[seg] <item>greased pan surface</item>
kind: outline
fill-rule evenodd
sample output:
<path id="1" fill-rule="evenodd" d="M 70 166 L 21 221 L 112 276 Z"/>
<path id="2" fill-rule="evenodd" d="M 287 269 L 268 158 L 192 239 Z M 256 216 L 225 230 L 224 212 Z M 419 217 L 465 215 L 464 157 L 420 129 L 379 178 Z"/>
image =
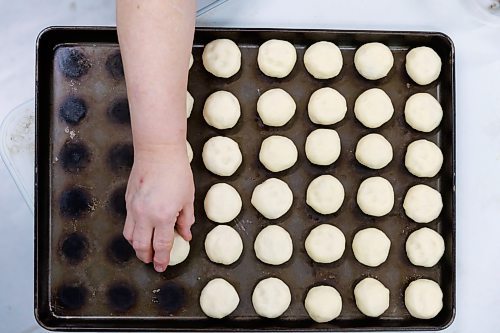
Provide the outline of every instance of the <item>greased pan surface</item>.
<path id="1" fill-rule="evenodd" d="M 193 52 L 195 61 L 189 75 L 189 90 L 195 99 L 194 108 L 188 122 L 188 139 L 194 151 L 192 166 L 196 187 L 194 236 L 187 261 L 159 274 L 150 266 L 139 262 L 121 235 L 125 213 L 124 192 L 133 157 L 129 120 L 127 116 L 125 83 L 121 69 L 115 28 L 49 28 L 40 34 L 37 52 L 37 112 L 35 314 L 42 325 L 50 329 L 99 330 L 330 330 L 338 331 L 369 330 L 425 330 L 442 329 L 450 324 L 455 315 L 455 159 L 454 50 L 449 38 L 439 33 L 407 32 L 214 29 L 196 29 Z M 438 219 L 426 225 L 440 233 L 445 239 L 445 255 L 435 267 L 425 268 L 412 265 L 405 254 L 405 242 L 409 234 L 422 226 L 406 218 L 401 203 L 408 188 L 421 182 L 438 189 L 443 196 L 444 208 Z M 241 258 L 230 266 L 217 265 L 209 261 L 203 246 L 205 236 L 216 224 L 208 220 L 203 210 L 203 199 L 210 185 L 226 181 L 237 189 L 243 200 L 243 212 L 230 224 L 243 237 L 244 249 Z M 333 126 L 322 126 L 338 130 L 342 146 L 340 158 L 329 167 L 314 166 L 306 160 L 304 149 L 305 137 L 317 127 L 307 117 L 307 104 L 312 91 L 325 86 L 333 87 L 346 97 L 348 108 L 346 118 Z M 249 203 L 254 186 L 271 177 L 277 177 L 287 182 L 294 194 L 293 206 L 286 215 L 274 221 L 265 220 Z M 444 307 L 438 316 L 430 320 L 418 320 L 411 317 L 404 305 L 404 290 L 411 281 L 423 277 L 439 282 L 444 294 Z M 204 141 L 215 135 L 229 136 L 238 142 L 243 155 L 243 162 L 235 175 L 226 178 L 213 175 L 204 167 L 201 154 Z M 251 294 L 258 281 L 269 276 L 279 277 L 290 287 L 293 302 L 282 316 L 274 320 L 260 318 L 252 307 Z M 341 229 L 346 238 L 346 249 L 341 259 L 332 264 L 315 264 L 306 255 L 304 243 L 309 231 L 321 223 L 330 223 Z M 238 44 L 242 53 L 242 69 L 231 79 L 215 78 L 202 67 L 201 56 L 205 44 L 217 38 L 230 38 Z M 356 192 L 362 180 L 375 174 L 387 178 L 395 189 L 395 205 L 390 214 L 381 218 L 372 218 L 362 213 L 356 203 Z M 297 64 L 285 79 L 272 79 L 259 72 L 256 59 L 259 45 L 271 38 L 289 40 L 297 49 Z M 233 314 L 222 320 L 209 319 L 202 312 L 198 302 L 200 291 L 211 278 L 223 277 L 236 287 L 241 302 Z M 259 231 L 269 224 L 279 224 L 291 234 L 294 248 L 292 259 L 280 266 L 267 266 L 255 257 L 253 242 Z M 378 86 L 391 97 L 395 110 L 393 118 L 379 129 L 369 130 L 356 121 L 353 112 L 354 101 L 362 91 Z M 305 192 L 310 181 L 320 174 L 332 174 L 342 182 L 346 193 L 344 203 L 337 213 L 323 217 L 305 204 Z M 341 73 L 332 80 L 316 80 L 304 69 L 303 56 L 306 47 L 320 40 L 332 41 L 341 47 L 344 63 Z M 431 133 L 419 133 L 405 123 L 403 112 L 407 97 L 418 92 L 428 92 L 439 100 L 445 113 L 441 125 Z M 353 60 L 355 49 L 364 42 L 380 41 L 390 47 L 394 56 L 394 67 L 386 78 L 376 81 L 365 80 L 355 70 Z M 443 168 L 435 178 L 421 179 L 411 175 L 404 166 L 404 154 L 409 143 L 422 137 L 437 143 L 444 155 Z M 220 89 L 229 90 L 240 100 L 242 115 L 234 129 L 220 131 L 208 126 L 202 116 L 203 103 L 210 93 Z M 357 231 L 372 226 L 382 229 L 392 241 L 388 260 L 377 268 L 366 267 L 355 260 L 350 243 Z M 256 113 L 257 96 L 274 87 L 284 88 L 297 103 L 296 114 L 288 124 L 279 128 L 270 128 L 262 124 Z M 309 288 L 319 284 L 333 285 L 340 293 L 344 302 L 341 315 L 330 323 L 318 324 L 309 319 L 302 303 Z M 291 169 L 275 174 L 268 171 L 258 162 L 258 150 L 263 139 L 272 134 L 284 135 L 293 140 L 299 151 L 299 160 Z M 404 71 L 404 56 L 411 47 L 431 46 L 441 57 L 444 66 L 437 81 L 427 86 L 415 85 Z M 366 318 L 356 307 L 353 294 L 354 285 L 366 276 L 377 277 L 390 291 L 390 307 L 380 318 Z M 393 162 L 381 170 L 370 170 L 356 162 L 354 151 L 357 141 L 369 132 L 381 133 L 390 141 L 394 150 Z M 61 109 L 66 102 L 72 109 L 86 107 L 86 116 L 74 125 Z M 59 63 L 62 52 L 82 53 L 78 68 L 67 68 Z"/>

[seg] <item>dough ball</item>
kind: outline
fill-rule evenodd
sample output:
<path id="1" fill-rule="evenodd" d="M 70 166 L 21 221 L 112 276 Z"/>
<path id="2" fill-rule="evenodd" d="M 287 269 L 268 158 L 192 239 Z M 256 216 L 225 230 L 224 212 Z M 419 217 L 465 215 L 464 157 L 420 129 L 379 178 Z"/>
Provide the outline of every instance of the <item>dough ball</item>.
<path id="1" fill-rule="evenodd" d="M 391 50 L 384 44 L 376 42 L 373 42 L 362 45 L 356 52 L 354 58 L 354 64 L 360 75 L 369 80 L 377 80 L 387 76 L 387 75 L 393 66 L 394 60 Z"/>
<path id="2" fill-rule="evenodd" d="M 443 207 L 442 196 L 438 191 L 426 185 L 419 184 L 410 188 L 406 194 L 403 204 L 403 207 L 407 216 L 417 223 L 428 223 L 436 219 L 440 214 Z"/>
<path id="3" fill-rule="evenodd" d="M 393 150 L 391 145 L 389 141 L 385 139 L 382 135 L 374 133 L 365 136 L 360 139 L 357 144 L 355 154 L 356 158 L 358 162 L 372 169 L 380 169 L 384 167 L 389 164 L 393 157 Z"/>
<path id="4" fill-rule="evenodd" d="M 443 299 L 443 293 L 438 283 L 428 279 L 419 279 L 410 283 L 405 292 L 405 305 L 411 316 L 420 319 L 430 319 L 435 317 L 441 310 L 443 306 L 442 297 Z"/>
<path id="5" fill-rule="evenodd" d="M 357 193 L 357 201 L 358 205 L 363 212 L 368 215 L 378 217 L 384 216 L 392 210 L 394 203 L 394 192 L 391 183 L 384 178 L 378 176 L 365 179 L 360 186 Z"/>
<path id="6" fill-rule="evenodd" d="M 424 139 L 420 139 L 409 144 L 405 157 L 405 165 L 409 172 L 418 177 L 434 177 L 441 169 L 443 161 L 443 155 L 440 148 L 436 144 Z"/>
<path id="7" fill-rule="evenodd" d="M 187 154 L 189 163 L 191 163 L 193 159 L 193 151 L 191 146 L 187 140 L 186 142 Z"/>
<path id="8" fill-rule="evenodd" d="M 384 232 L 376 228 L 367 228 L 357 232 L 352 243 L 352 247 L 354 255 L 359 262 L 367 266 L 376 267 L 386 261 L 389 253 L 391 242 Z"/>
<path id="9" fill-rule="evenodd" d="M 205 197 L 204 203 L 204 207 L 207 217 L 211 220 L 218 223 L 227 223 L 235 219 L 240 212 L 242 207 L 242 201 L 240 196 L 236 189 L 227 183 L 218 183 L 211 186 Z"/>
<path id="10" fill-rule="evenodd" d="M 204 145 L 202 153 L 202 159 L 207 169 L 213 173 L 220 176 L 232 176 L 234 173 L 242 163 L 242 155 L 237 142 L 227 137 L 217 136 L 209 139 Z"/>
<path id="11" fill-rule="evenodd" d="M 321 128 L 313 131 L 307 137 L 305 145 L 305 152 L 308 159 L 311 163 L 318 165 L 329 165 L 335 162 L 339 157 L 341 150 L 340 138 L 337 132 L 332 129 L 325 129 Z"/>
<path id="12" fill-rule="evenodd" d="M 389 298 L 390 294 L 389 289 L 384 286 L 381 282 L 373 278 L 365 278 L 356 285 L 354 289 L 355 302 L 360 311 L 367 316 L 372 317 L 377 317 L 383 314 L 389 308 Z"/>
<path id="13" fill-rule="evenodd" d="M 257 258 L 264 263 L 272 265 L 280 265 L 286 262 L 291 258 L 293 251 L 293 244 L 289 233 L 282 227 L 275 225 L 271 225 L 261 230 L 257 236 L 254 243 L 254 248 Z"/>
<path id="14" fill-rule="evenodd" d="M 238 232 L 231 227 L 226 225 L 218 225 L 207 234 L 204 245 L 207 255 L 212 262 L 226 265 L 230 265 L 238 260 L 243 250 L 243 242 Z"/>
<path id="15" fill-rule="evenodd" d="M 228 78 L 239 72 L 241 65 L 241 53 L 236 43 L 228 39 L 217 39 L 207 44 L 204 49 L 202 56 L 203 64 L 206 70 L 215 76 L 223 78 Z"/>
<path id="16" fill-rule="evenodd" d="M 297 56 L 295 47 L 289 42 L 281 40 L 272 39 L 265 42 L 259 47 L 257 60 L 260 70 L 267 76 L 278 78 L 284 78 L 292 71 L 296 62 Z"/>
<path id="17" fill-rule="evenodd" d="M 283 126 L 294 116 L 296 108 L 296 104 L 292 97 L 285 91 L 279 88 L 275 88 L 267 91 L 260 96 L 257 103 L 257 111 L 262 121 L 265 125 L 276 127 Z"/>
<path id="18" fill-rule="evenodd" d="M 222 130 L 234 127 L 240 118 L 241 112 L 240 105 L 238 99 L 230 92 L 221 90 L 213 93 L 206 99 L 203 110 L 203 116 L 206 122 L 211 126 Z"/>
<path id="19" fill-rule="evenodd" d="M 183 262 L 188 256 L 190 249 L 190 244 L 175 231 L 174 232 L 174 239 L 172 248 L 170 254 L 170 261 L 168 265 L 169 266 L 174 266 L 178 264 Z"/>
<path id="20" fill-rule="evenodd" d="M 420 85 L 426 85 L 431 83 L 439 77 L 441 70 L 441 60 L 439 56 L 432 48 L 426 47 L 418 47 L 409 51 L 406 57 L 406 65 L 405 63 L 406 70 L 411 79 Z"/>
<path id="21" fill-rule="evenodd" d="M 207 283 L 207 285 L 202 289 L 200 297 L 200 305 L 204 313 L 209 317 L 219 319 L 223 318 L 232 313 L 237 307 L 240 300 L 237 292 L 231 284 L 222 278 L 215 278 Z"/>
<path id="22" fill-rule="evenodd" d="M 444 241 L 441 235 L 433 230 L 425 227 L 411 233 L 406 242 L 406 253 L 411 263 L 417 266 L 431 267 L 437 264 L 443 255 L 445 248 Z"/>
<path id="23" fill-rule="evenodd" d="M 340 229 L 332 225 L 327 224 L 323 224 L 316 227 L 310 232 L 305 241 L 305 248 L 307 253 L 312 260 L 318 263 L 331 263 L 341 258 L 344 252 L 346 240 L 344 235 Z"/>
<path id="24" fill-rule="evenodd" d="M 288 185 L 283 181 L 276 178 L 271 178 L 256 186 L 252 194 L 251 203 L 262 215 L 268 219 L 276 219 L 284 215 L 290 208 L 293 202 L 293 195 Z"/>
<path id="25" fill-rule="evenodd" d="M 356 117 L 365 127 L 372 128 L 378 128 L 390 120 L 394 112 L 394 108 L 390 98 L 382 89 L 376 88 L 372 88 L 362 93 L 355 101 L 354 112 Z"/>
<path id="26" fill-rule="evenodd" d="M 345 195 L 343 186 L 338 179 L 331 175 L 321 175 L 313 180 L 308 186 L 306 196 L 306 203 L 317 212 L 325 215 L 334 213 L 338 211 L 342 204 L 344 199 L 344 195 Z"/>
<path id="27" fill-rule="evenodd" d="M 191 52 L 189 60 L 189 68 L 190 70 L 194 62 L 194 58 Z"/>
<path id="28" fill-rule="evenodd" d="M 330 286 L 322 285 L 320 286 L 314 287 L 309 290 L 305 299 L 305 308 L 309 315 L 315 322 L 324 323 L 332 320 L 336 318 L 340 315 L 342 308 L 342 299 L 338 291 Z"/>
<path id="29" fill-rule="evenodd" d="M 340 49 L 333 43 L 325 41 L 320 41 L 310 46 L 306 51 L 304 55 L 304 64 L 308 72 L 317 79 L 329 79 L 338 75 L 342 68 L 343 64 L 343 58 Z"/>
<path id="30" fill-rule="evenodd" d="M 439 102 L 431 95 L 427 93 L 416 93 L 407 100 L 404 111 L 406 121 L 413 129 L 423 132 L 430 132 L 440 125 L 443 115 L 443 111 Z"/>
<path id="31" fill-rule="evenodd" d="M 186 99 L 186 114 L 187 118 L 189 118 L 191 114 L 194 104 L 194 99 L 191 94 L 187 90 Z"/>
<path id="32" fill-rule="evenodd" d="M 291 302 L 291 294 L 288 286 L 278 278 L 271 277 L 261 280 L 256 286 L 252 295 L 252 300 L 253 306 L 257 314 L 266 318 L 277 318 L 287 310 Z"/>
<path id="33" fill-rule="evenodd" d="M 308 103 L 308 114 L 311 121 L 316 124 L 323 125 L 331 125 L 340 121 L 345 117 L 347 110 L 347 106 L 346 99 L 336 90 L 329 87 L 321 88 L 315 91 L 311 96 Z"/>
<path id="34" fill-rule="evenodd" d="M 279 172 L 287 169 L 291 167 L 296 163 L 298 156 L 298 152 L 296 147 L 292 140 L 283 136 L 275 135 L 267 138 L 262 142 L 259 154 L 259 160 L 267 169 L 273 172 Z"/>

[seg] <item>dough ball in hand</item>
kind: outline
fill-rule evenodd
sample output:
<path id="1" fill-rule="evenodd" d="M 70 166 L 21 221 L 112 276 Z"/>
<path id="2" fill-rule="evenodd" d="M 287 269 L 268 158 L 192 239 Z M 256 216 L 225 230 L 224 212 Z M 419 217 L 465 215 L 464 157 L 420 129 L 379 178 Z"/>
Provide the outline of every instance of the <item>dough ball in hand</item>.
<path id="1" fill-rule="evenodd" d="M 422 46 L 413 49 L 408 52 L 406 56 L 406 65 L 405 63 L 406 70 L 411 79 L 420 85 L 426 85 L 431 83 L 439 77 L 442 64 L 441 59 L 437 53 L 431 48 Z"/>
<path id="2" fill-rule="evenodd" d="M 200 299 L 200 305 L 203 312 L 209 317 L 219 319 L 223 318 L 232 313 L 237 307 L 239 303 L 239 297 L 235 288 L 227 281 L 221 278 L 215 278 L 207 283 L 201 292 Z"/>
<path id="3" fill-rule="evenodd" d="M 392 118 L 394 112 L 394 108 L 390 98 L 382 89 L 376 88 L 372 88 L 362 93 L 355 101 L 354 112 L 356 117 L 365 127 L 372 128 L 378 128 L 384 124 Z"/>
<path id="4" fill-rule="evenodd" d="M 334 43 L 325 41 L 319 41 L 308 47 L 304 55 L 304 64 L 308 72 L 317 79 L 329 79 L 338 75 L 342 68 L 343 64 L 343 58 L 340 50 Z"/>
<path id="5" fill-rule="evenodd" d="M 241 65 L 241 52 L 236 43 L 229 39 L 218 39 L 208 43 L 205 47 L 202 56 L 203 64 L 206 70 L 215 76 L 222 78 L 228 78 L 239 72 Z"/>
<path id="6" fill-rule="evenodd" d="M 238 232 L 231 227 L 226 225 L 218 225 L 207 234 L 204 245 L 207 255 L 212 262 L 226 265 L 230 265 L 238 260 L 243 250 L 243 242 Z"/>
<path id="7" fill-rule="evenodd" d="M 334 163 L 340 155 L 341 149 L 340 137 L 336 131 L 332 129 L 325 129 L 321 128 L 315 130 L 308 135 L 305 145 L 305 152 L 308 159 L 311 163 L 324 166 Z"/>
<path id="8" fill-rule="evenodd" d="M 394 191 L 391 183 L 382 177 L 377 176 L 365 179 L 360 186 L 357 193 L 357 201 L 358 205 L 363 212 L 368 215 L 378 217 L 384 216 L 390 212 L 394 205 Z"/>
<path id="9" fill-rule="evenodd" d="M 384 232 L 376 228 L 367 228 L 357 232 L 352 243 L 352 247 L 354 255 L 359 262 L 367 266 L 376 267 L 386 261 L 389 253 L 391 242 Z"/>
<path id="10" fill-rule="evenodd" d="M 295 47 L 288 41 L 272 39 L 265 42 L 259 47 L 257 60 L 259 68 L 264 74 L 270 77 L 283 78 L 287 76 L 293 69 L 296 63 L 297 55 Z"/>
<path id="11" fill-rule="evenodd" d="M 238 99 L 230 92 L 221 90 L 213 93 L 206 99 L 203 110 L 203 116 L 206 122 L 211 126 L 218 129 L 228 129 L 234 127 L 240 118 L 241 112 L 240 105 Z"/>
<path id="12" fill-rule="evenodd" d="M 439 102 L 431 95 L 427 93 L 416 93 L 407 100 L 404 111 L 406 122 L 414 129 L 423 132 L 430 132 L 439 126 L 443 116 L 443 111 Z"/>
<path id="13" fill-rule="evenodd" d="M 190 244 L 175 231 L 174 232 L 174 239 L 172 248 L 170 254 L 170 261 L 168 265 L 169 266 L 174 266 L 181 263 L 188 257 L 190 250 Z"/>
<path id="14" fill-rule="evenodd" d="M 284 215 L 290 208 L 293 202 L 293 194 L 288 185 L 283 181 L 276 178 L 271 178 L 256 186 L 252 194 L 251 203 L 262 215 L 268 219 L 276 219 Z"/>
<path id="15" fill-rule="evenodd" d="M 316 322 L 323 323 L 330 321 L 336 318 L 340 315 L 342 308 L 342 299 L 338 291 L 330 286 L 322 285 L 311 288 L 308 292 L 304 302 L 305 308 L 310 317 Z"/>
<path id="16" fill-rule="evenodd" d="M 278 127 L 286 124 L 294 116 L 296 109 L 296 105 L 294 100 L 287 92 L 280 88 L 275 88 L 267 91 L 260 96 L 257 103 L 257 111 L 263 123 L 268 126 Z"/>
<path id="17" fill-rule="evenodd" d="M 291 258 L 293 251 L 293 244 L 289 233 L 282 227 L 275 225 L 271 225 L 261 230 L 259 234 L 258 234 L 254 243 L 254 248 L 257 258 L 264 263 L 272 265 L 280 265 L 286 262 Z"/>
<path id="18" fill-rule="evenodd" d="M 405 157 L 405 165 L 409 172 L 418 177 L 434 177 L 441 169 L 443 161 L 443 155 L 440 148 L 432 142 L 424 139 L 420 139 L 409 144 Z"/>
<path id="19" fill-rule="evenodd" d="M 355 155 L 358 162 L 372 169 L 380 169 L 386 166 L 392 160 L 393 156 L 393 151 L 392 146 L 389 141 L 385 139 L 381 134 L 372 133 L 363 137 L 358 141 L 355 152 Z"/>
<path id="20" fill-rule="evenodd" d="M 434 230 L 424 227 L 411 233 L 406 242 L 406 253 L 411 263 L 417 266 L 431 267 L 437 264 L 443 255 L 445 248 L 444 241 L 441 235 Z"/>
<path id="21" fill-rule="evenodd" d="M 345 195 L 343 186 L 338 179 L 331 175 L 321 175 L 314 179 L 308 186 L 306 194 L 306 203 L 317 212 L 325 215 L 337 212 L 344 200 L 344 195 Z"/>
<path id="22" fill-rule="evenodd" d="M 189 118 L 191 114 L 194 104 L 194 99 L 191 94 L 187 90 L 186 97 L 186 114 L 187 118 Z"/>
<path id="23" fill-rule="evenodd" d="M 318 263 L 331 263 L 341 258 L 345 250 L 345 244 L 346 242 L 345 237 L 341 230 L 332 225 L 326 224 L 322 224 L 322 225 L 315 227 L 308 235 L 305 242 L 305 248 L 307 253 L 312 260 Z"/>
<path id="24" fill-rule="evenodd" d="M 440 214 L 443 207 L 442 195 L 436 190 L 424 184 L 418 184 L 409 189 L 404 198 L 403 207 L 407 216 L 417 223 L 428 223 L 436 219 Z"/>
<path id="25" fill-rule="evenodd" d="M 236 189 L 227 183 L 218 183 L 211 186 L 205 197 L 204 203 L 204 207 L 207 217 L 211 220 L 218 223 L 227 223 L 235 219 L 240 212 L 242 207 L 242 201 L 240 196 Z"/>
<path id="26" fill-rule="evenodd" d="M 261 280 L 256 286 L 252 295 L 252 300 L 253 306 L 257 314 L 266 318 L 276 318 L 283 314 L 288 308 L 291 302 L 291 295 L 289 287 L 281 280 L 277 278 L 271 277 Z"/>
<path id="27" fill-rule="evenodd" d="M 323 125 L 332 125 L 344 119 L 347 111 L 347 106 L 346 99 L 335 89 L 328 87 L 317 89 L 310 97 L 308 104 L 308 114 L 311 121 L 316 124 Z"/>
<path id="28" fill-rule="evenodd" d="M 405 292 L 405 305 L 411 316 L 420 319 L 430 319 L 435 317 L 441 310 L 443 306 L 442 297 L 443 299 L 443 293 L 438 283 L 428 279 L 419 279 L 410 283 Z"/>
<path id="29" fill-rule="evenodd" d="M 354 57 L 354 63 L 356 68 L 360 75 L 369 80 L 377 80 L 387 76 L 387 75 L 393 66 L 394 62 L 394 57 L 388 46 L 378 42 L 370 42 L 372 43 L 367 43 L 358 48 Z"/>
<path id="30" fill-rule="evenodd" d="M 242 162 L 242 155 L 237 142 L 227 137 L 217 136 L 209 139 L 204 145 L 202 153 L 202 158 L 206 168 L 213 173 L 220 176 L 230 176 L 234 174 Z"/>
<path id="31" fill-rule="evenodd" d="M 298 156 L 298 151 L 293 141 L 286 137 L 277 135 L 273 135 L 263 140 L 259 154 L 259 160 L 269 171 L 276 172 L 283 171 L 291 167 L 296 163 Z"/>
<path id="32" fill-rule="evenodd" d="M 373 278 L 365 278 L 356 285 L 354 291 L 355 301 L 358 308 L 364 315 L 371 317 L 378 317 L 384 313 L 389 307 L 389 298 L 390 294 L 389 289 L 384 286 L 381 282 Z"/>

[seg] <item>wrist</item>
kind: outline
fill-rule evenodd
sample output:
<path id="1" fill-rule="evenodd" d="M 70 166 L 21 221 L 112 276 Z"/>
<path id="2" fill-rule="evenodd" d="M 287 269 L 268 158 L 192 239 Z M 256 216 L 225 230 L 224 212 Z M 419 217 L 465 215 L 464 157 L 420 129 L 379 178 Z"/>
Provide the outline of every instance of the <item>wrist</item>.
<path id="1" fill-rule="evenodd" d="M 134 161 L 141 160 L 152 162 L 158 162 L 175 159 L 187 158 L 186 142 L 185 138 L 181 140 L 158 143 L 138 143 L 134 142 Z"/>

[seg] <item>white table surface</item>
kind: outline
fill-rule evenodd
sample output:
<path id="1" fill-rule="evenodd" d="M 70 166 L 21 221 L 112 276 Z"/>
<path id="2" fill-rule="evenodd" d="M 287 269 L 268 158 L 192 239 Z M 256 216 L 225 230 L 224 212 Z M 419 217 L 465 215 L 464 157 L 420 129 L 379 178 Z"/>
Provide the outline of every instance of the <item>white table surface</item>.
<path id="1" fill-rule="evenodd" d="M 500 243 L 498 239 L 500 226 L 500 28 L 485 24 L 475 19 L 463 5 L 464 0 L 377 1 L 287 0 L 232 0 L 197 19 L 199 26 L 314 28 L 347 29 L 426 30 L 442 31 L 453 39 L 456 47 L 457 139 L 457 317 L 447 332 L 498 332 L 500 325 Z M 70 1 L 16 1 L 0 0 L 0 122 L 9 110 L 34 96 L 35 39 L 39 31 L 49 25 L 115 25 L 114 2 L 102 0 Z M 0 331 L 16 333 L 42 332 L 33 318 L 33 218 L 4 165 L 0 162 Z"/>

